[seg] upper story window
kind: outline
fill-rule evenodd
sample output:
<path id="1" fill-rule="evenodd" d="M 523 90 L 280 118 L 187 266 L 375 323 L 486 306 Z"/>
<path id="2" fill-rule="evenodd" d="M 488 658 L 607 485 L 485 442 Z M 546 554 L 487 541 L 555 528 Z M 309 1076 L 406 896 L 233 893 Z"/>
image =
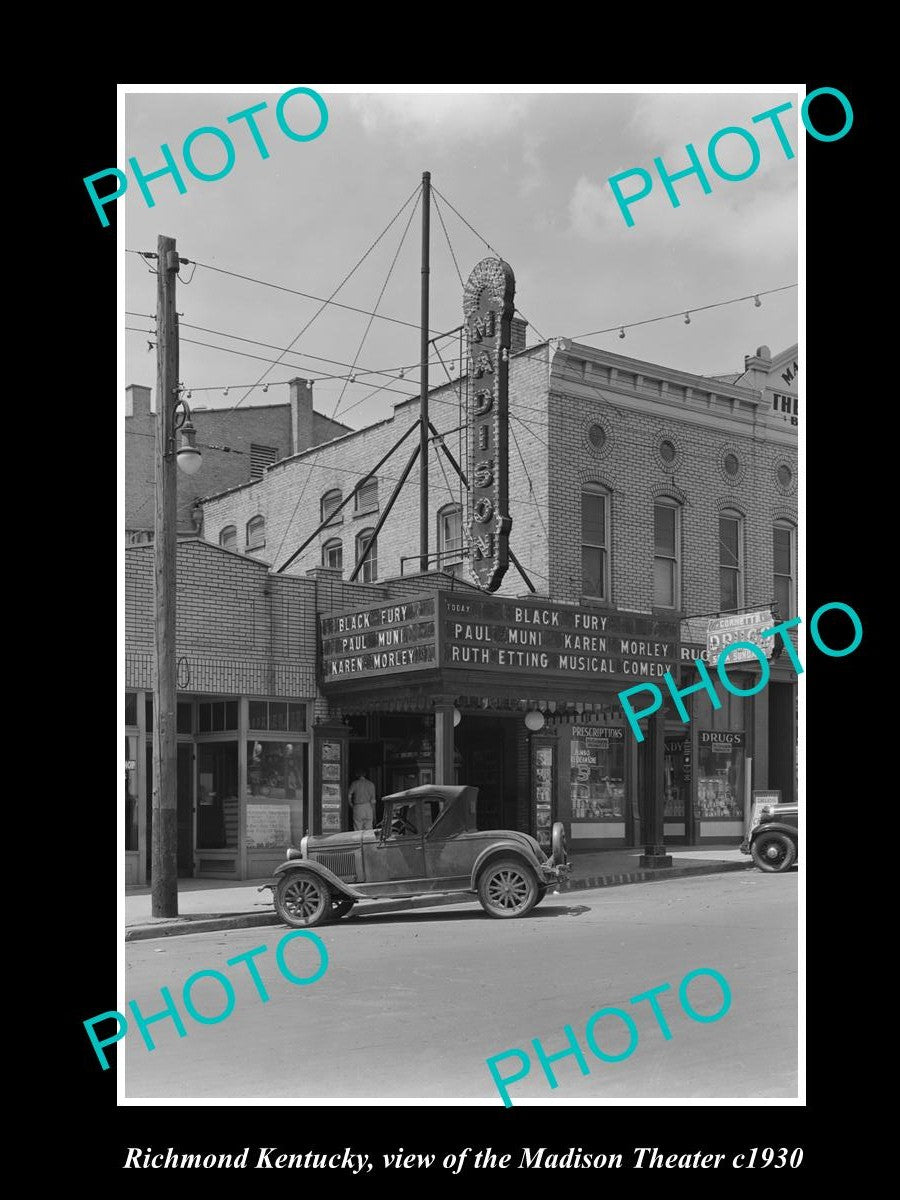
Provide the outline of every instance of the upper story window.
<path id="1" fill-rule="evenodd" d="M 321 522 L 328 521 L 329 525 L 337 524 L 342 520 L 342 516 L 338 515 L 334 520 L 329 520 L 336 511 L 343 498 L 340 489 L 333 489 L 323 494 L 320 505 Z"/>
<path id="2" fill-rule="evenodd" d="M 654 560 L 653 571 L 654 607 L 681 608 L 680 552 L 681 536 L 681 507 L 678 502 L 667 497 L 661 497 L 654 502 Z"/>
<path id="3" fill-rule="evenodd" d="M 251 443 L 250 454 L 250 480 L 256 480 L 262 477 L 267 467 L 276 461 L 278 453 L 277 448 L 259 445 Z"/>
<path id="4" fill-rule="evenodd" d="M 373 540 L 371 549 L 357 578 L 361 582 L 374 582 L 377 578 L 377 540 Z M 374 533 L 374 529 L 365 529 L 356 536 L 356 562 L 360 561 Z"/>
<path id="5" fill-rule="evenodd" d="M 372 478 L 363 484 L 356 492 L 356 500 L 355 511 L 358 513 L 367 513 L 378 509 L 378 482 L 376 478 Z"/>
<path id="6" fill-rule="evenodd" d="M 610 527 L 610 492 L 599 484 L 587 483 L 581 493 L 582 591 L 584 595 L 595 599 L 610 600 L 609 566 Z"/>
<path id="7" fill-rule="evenodd" d="M 255 549 L 264 547 L 266 543 L 265 534 L 265 517 L 258 515 L 249 520 L 246 527 L 246 543 L 247 549 Z"/>
<path id="8" fill-rule="evenodd" d="M 775 522 L 773 529 L 773 585 L 774 599 L 778 607 L 779 620 L 783 621 L 796 615 L 796 528 L 791 522 L 780 520 Z"/>
<path id="9" fill-rule="evenodd" d="M 738 609 L 743 602 L 743 520 L 740 514 L 726 510 L 721 513 L 719 519 L 719 565 L 720 587 L 720 611 L 726 612 Z"/>
<path id="10" fill-rule="evenodd" d="M 225 527 L 220 531 L 219 538 L 219 543 L 220 547 L 233 551 L 237 551 L 237 528 L 233 524 Z"/>
<path id="11" fill-rule="evenodd" d="M 342 542 L 338 539 L 333 539 L 328 541 L 323 545 L 322 552 L 322 565 L 331 569 L 342 570 L 343 566 L 343 553 Z"/>
<path id="12" fill-rule="evenodd" d="M 437 566 L 439 570 L 447 570 L 463 561 L 462 546 L 462 510 L 458 504 L 443 507 L 438 513 L 437 545 L 438 551 Z"/>

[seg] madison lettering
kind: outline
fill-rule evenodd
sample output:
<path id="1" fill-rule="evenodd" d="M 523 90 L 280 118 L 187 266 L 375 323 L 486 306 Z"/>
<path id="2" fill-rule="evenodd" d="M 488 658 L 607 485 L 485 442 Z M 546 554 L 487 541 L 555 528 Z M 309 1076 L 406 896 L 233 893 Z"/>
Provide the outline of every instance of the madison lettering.
<path id="1" fill-rule="evenodd" d="M 463 305 L 468 342 L 469 374 L 467 409 L 469 451 L 468 538 L 470 547 L 469 570 L 476 584 L 485 591 L 496 592 L 509 566 L 508 541 L 512 521 L 508 513 L 508 365 L 516 280 L 509 265 L 498 258 L 486 258 L 476 265 L 465 284 Z"/>

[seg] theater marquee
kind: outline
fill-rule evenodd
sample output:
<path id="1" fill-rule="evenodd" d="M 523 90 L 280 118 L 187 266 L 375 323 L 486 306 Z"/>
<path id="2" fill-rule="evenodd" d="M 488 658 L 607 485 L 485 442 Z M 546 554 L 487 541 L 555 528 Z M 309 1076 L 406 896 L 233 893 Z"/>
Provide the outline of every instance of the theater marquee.
<path id="1" fill-rule="evenodd" d="M 508 365 L 515 284 L 512 268 L 500 259 L 486 258 L 476 265 L 465 284 L 463 303 L 468 344 L 468 370 L 469 382 L 467 403 L 469 499 L 467 533 L 470 548 L 469 565 L 474 582 L 487 593 L 497 591 L 509 564 L 508 543 L 511 521 L 508 511 Z"/>
<path id="2" fill-rule="evenodd" d="M 529 601 L 462 595 L 458 590 L 321 618 L 323 686 L 425 671 L 439 671 L 446 686 L 463 687 L 471 673 L 517 678 L 535 677 L 624 685 L 643 679 L 658 679 L 677 664 L 680 652 L 677 623 L 648 617 Z"/>

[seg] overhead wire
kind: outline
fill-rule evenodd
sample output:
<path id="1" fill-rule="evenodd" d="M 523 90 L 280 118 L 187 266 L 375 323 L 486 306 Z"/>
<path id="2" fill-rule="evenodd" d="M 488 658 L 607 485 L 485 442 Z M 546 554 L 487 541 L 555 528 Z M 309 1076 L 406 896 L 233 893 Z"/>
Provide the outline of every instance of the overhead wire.
<path id="1" fill-rule="evenodd" d="M 291 341 L 285 353 L 292 348 L 299 339 L 310 327 L 386 235 L 390 229 L 399 218 L 411 201 L 415 196 L 417 207 L 421 184 L 411 194 L 388 224 L 370 245 L 337 286 L 327 300 L 323 301 L 311 318 L 305 323 Z M 236 403 L 232 408 L 237 408 L 252 391 L 251 387 Z M 259 384 L 271 372 L 271 366 L 260 377 Z M 368 329 L 375 317 L 375 313 L 371 313 L 369 319 Z"/>
<path id="2" fill-rule="evenodd" d="M 491 245 L 466 219 L 444 195 L 436 187 L 432 186 L 432 191 L 438 195 L 477 238 L 495 255 L 499 258 L 505 261 L 504 256 Z M 547 341 L 537 328 L 526 316 L 522 310 L 517 308 L 516 310 L 521 315 L 537 334 L 541 342 Z"/>
<path id="3" fill-rule="evenodd" d="M 416 199 L 402 233 L 396 250 L 392 259 L 373 311 L 370 316 L 354 357 L 354 363 L 358 360 L 398 259 L 421 197 L 421 184 L 415 192 Z M 279 558 L 286 539 L 306 491 L 311 475 L 307 475 L 290 518 L 285 526 L 275 559 Z M 349 379 L 341 390 L 330 419 L 336 420 Z"/>
<path id="4" fill-rule="evenodd" d="M 283 292 L 363 315 L 371 315 L 370 310 L 328 299 L 279 284 L 194 260 L 184 260 L 204 269 Z M 383 314 L 378 314 L 378 319 L 419 330 L 419 324 Z M 134 254 L 143 258 L 146 252 L 127 248 L 126 253 Z M 154 270 L 150 269 L 150 273 L 157 274 Z"/>

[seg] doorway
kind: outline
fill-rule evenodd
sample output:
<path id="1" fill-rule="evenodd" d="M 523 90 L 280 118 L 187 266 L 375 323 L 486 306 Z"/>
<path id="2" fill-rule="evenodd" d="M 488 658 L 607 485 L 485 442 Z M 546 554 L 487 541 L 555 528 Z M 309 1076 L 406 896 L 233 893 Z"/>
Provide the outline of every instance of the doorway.
<path id="1" fill-rule="evenodd" d="M 179 743 L 177 747 L 177 872 L 179 878 L 193 878 L 193 860 L 194 784 L 194 752 L 193 745 Z"/>
<path id="2" fill-rule="evenodd" d="M 194 873 L 194 748 L 192 743 L 178 743 L 176 768 L 177 838 L 177 873 L 179 878 L 192 878 Z M 147 802 L 146 807 L 146 877 L 149 883 L 152 876 L 152 834 L 153 754 L 152 743 L 147 743 L 146 753 Z"/>

